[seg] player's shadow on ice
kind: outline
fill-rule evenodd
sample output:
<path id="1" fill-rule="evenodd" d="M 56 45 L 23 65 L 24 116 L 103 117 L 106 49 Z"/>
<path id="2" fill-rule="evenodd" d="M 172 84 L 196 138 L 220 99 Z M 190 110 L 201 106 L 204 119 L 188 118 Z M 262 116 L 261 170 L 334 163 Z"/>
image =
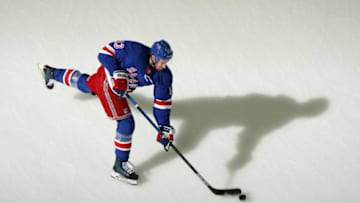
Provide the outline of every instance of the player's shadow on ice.
<path id="1" fill-rule="evenodd" d="M 227 164 L 230 174 L 234 174 L 238 170 L 247 164 L 252 158 L 252 154 L 256 147 L 263 137 L 269 134 L 273 131 L 282 127 L 294 120 L 298 118 L 308 118 L 317 116 L 324 112 L 328 107 L 328 100 L 321 98 L 316 98 L 303 102 L 297 102 L 292 98 L 283 95 L 277 96 L 272 96 L 260 94 L 251 94 L 243 96 L 219 97 L 212 97 L 194 98 L 183 100 L 174 100 L 171 115 L 171 119 L 182 120 L 181 126 L 177 126 L 177 133 L 175 136 L 175 145 L 185 154 L 198 146 L 212 130 L 235 126 L 243 127 L 236 140 L 236 154 L 224 154 L 221 149 L 214 147 L 214 151 L 207 151 L 203 153 L 211 156 L 217 153 L 223 153 L 224 159 L 229 160 Z M 145 173 L 150 170 L 177 157 L 177 155 L 173 152 L 166 153 L 162 151 L 151 156 L 145 162 L 137 163 L 137 171 L 141 174 Z M 152 115 L 152 98 L 147 98 L 137 94 L 133 94 L 134 98 L 149 115 Z M 226 135 L 219 135 L 219 143 L 226 139 Z M 233 146 L 230 141 L 228 148 Z M 215 165 L 217 160 L 213 160 Z M 230 158 L 225 157 L 230 155 Z"/>
<path id="2" fill-rule="evenodd" d="M 219 97 L 210 97 L 194 98 L 182 100 L 174 100 L 171 115 L 171 119 L 182 120 L 181 126 L 177 126 L 177 133 L 175 136 L 175 145 L 185 154 L 198 146 L 212 130 L 220 129 L 233 126 L 238 126 L 244 129 L 239 133 L 234 145 L 227 141 L 224 134 L 218 135 L 219 142 L 228 142 L 230 147 L 236 146 L 236 154 L 230 154 L 222 153 L 222 150 L 214 146 L 214 151 L 206 151 L 204 154 L 211 156 L 221 153 L 227 161 L 227 167 L 229 170 L 230 176 L 247 164 L 252 158 L 252 154 L 256 147 L 263 137 L 269 134 L 273 131 L 282 127 L 294 120 L 300 118 L 309 118 L 317 116 L 323 113 L 328 107 L 328 101 L 324 98 L 316 98 L 303 102 L 298 102 L 292 98 L 282 95 L 278 96 L 274 96 L 259 94 L 251 94 L 243 96 Z M 141 175 L 141 182 L 146 181 L 145 173 L 177 157 L 177 155 L 171 150 L 167 153 L 162 150 L 150 156 L 145 162 L 140 163 L 136 163 L 137 172 Z M 147 113 L 152 116 L 153 98 L 147 97 L 134 93 L 132 96 Z M 94 97 L 79 94 L 76 97 L 81 100 L 86 100 Z M 217 160 L 213 160 L 215 165 Z"/>

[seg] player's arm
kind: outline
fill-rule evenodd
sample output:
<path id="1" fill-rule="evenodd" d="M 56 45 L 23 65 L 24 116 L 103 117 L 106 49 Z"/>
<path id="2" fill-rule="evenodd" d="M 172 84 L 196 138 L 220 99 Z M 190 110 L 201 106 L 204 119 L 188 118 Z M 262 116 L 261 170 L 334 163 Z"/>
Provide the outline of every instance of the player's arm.
<path id="1" fill-rule="evenodd" d="M 118 95 L 122 97 L 126 92 L 128 89 L 128 73 L 121 67 L 120 62 L 117 58 L 117 54 L 116 49 L 119 49 L 118 42 L 113 42 L 103 47 L 103 48 L 98 55 L 98 59 L 105 69 L 105 72 L 107 80 L 112 90 Z"/>
<path id="2" fill-rule="evenodd" d="M 161 76 L 156 80 L 155 79 L 154 96 L 154 105 L 153 110 L 154 116 L 159 126 L 170 126 L 170 115 L 172 104 L 172 75 L 169 69 L 162 71 L 160 72 L 162 73 L 157 73 Z"/>
<path id="3" fill-rule="evenodd" d="M 173 141 L 173 136 L 175 133 L 175 129 L 171 126 L 170 121 L 170 115 L 172 104 L 172 75 L 169 69 L 165 70 L 157 73 L 161 76 L 155 81 L 154 94 L 154 105 L 153 110 L 154 116 L 160 128 L 164 135 L 158 134 L 157 139 L 160 143 L 164 145 L 165 149 L 169 149 L 169 143 Z"/>

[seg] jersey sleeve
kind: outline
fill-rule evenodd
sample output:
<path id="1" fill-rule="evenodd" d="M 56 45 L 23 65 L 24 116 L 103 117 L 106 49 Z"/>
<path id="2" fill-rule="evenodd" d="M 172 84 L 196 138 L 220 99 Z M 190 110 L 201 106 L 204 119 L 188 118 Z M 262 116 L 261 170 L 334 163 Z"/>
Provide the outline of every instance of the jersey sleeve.
<path id="1" fill-rule="evenodd" d="M 172 103 L 172 75 L 170 70 L 169 69 L 165 69 L 165 70 L 158 72 L 158 78 L 153 82 L 155 82 L 154 93 L 154 105 L 153 110 L 154 116 L 159 126 L 169 126 L 170 124 L 170 115 Z"/>
<path id="2" fill-rule="evenodd" d="M 115 72 L 122 69 L 120 65 L 120 61 L 118 59 L 117 54 L 119 54 L 117 51 L 119 42 L 115 41 L 117 42 L 112 42 L 103 47 L 101 51 L 99 52 L 98 57 L 99 62 L 104 66 L 107 80 L 110 86 L 113 87 L 114 85 L 112 80 L 114 72 Z"/>

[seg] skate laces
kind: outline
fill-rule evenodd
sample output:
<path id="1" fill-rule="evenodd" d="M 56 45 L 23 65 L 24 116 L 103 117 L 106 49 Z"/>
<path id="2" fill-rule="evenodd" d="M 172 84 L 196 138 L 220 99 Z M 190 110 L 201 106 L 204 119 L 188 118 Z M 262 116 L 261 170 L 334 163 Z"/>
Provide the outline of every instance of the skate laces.
<path id="1" fill-rule="evenodd" d="M 129 174 L 131 174 L 135 172 L 135 167 L 132 163 L 128 161 L 129 162 L 122 162 L 122 166 L 123 170 L 124 170 Z"/>

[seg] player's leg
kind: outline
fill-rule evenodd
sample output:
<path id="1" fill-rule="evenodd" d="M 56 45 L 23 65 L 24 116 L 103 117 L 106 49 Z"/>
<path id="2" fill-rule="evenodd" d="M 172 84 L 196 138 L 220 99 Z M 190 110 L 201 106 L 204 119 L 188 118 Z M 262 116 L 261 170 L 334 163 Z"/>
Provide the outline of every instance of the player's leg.
<path id="1" fill-rule="evenodd" d="M 119 161 L 123 161 L 124 162 L 128 161 L 132 143 L 132 136 L 134 129 L 135 126 L 133 117 L 132 115 L 122 120 L 118 120 L 117 122 L 118 124 L 116 132 L 116 136 L 114 141 L 115 147 L 115 151 L 116 157 Z"/>
<path id="2" fill-rule="evenodd" d="M 39 64 L 39 68 L 42 72 L 45 82 L 46 87 L 50 89 L 54 88 L 54 81 L 56 81 L 64 84 L 71 87 L 74 87 L 80 90 L 81 92 L 86 93 L 93 93 L 90 89 L 87 84 L 87 80 L 89 76 L 88 74 L 83 74 L 78 71 L 79 70 L 69 69 L 64 69 L 56 68 L 46 65 Z"/>
<path id="3" fill-rule="evenodd" d="M 129 157 L 131 149 L 132 141 L 132 137 L 135 125 L 134 120 L 132 115 L 124 119 L 116 121 L 118 123 L 116 135 L 114 142 L 115 146 L 115 151 L 116 159 L 114 164 L 113 169 L 112 177 L 121 180 L 123 180 L 131 184 L 137 184 L 138 175 L 135 172 L 135 168 L 129 160 Z"/>
<path id="4" fill-rule="evenodd" d="M 132 141 L 132 136 L 134 129 L 134 120 L 127 102 L 127 99 L 124 97 L 121 98 L 112 91 L 106 79 L 104 68 L 101 66 L 95 74 L 91 75 L 87 82 L 88 87 L 94 92 L 100 100 L 105 112 L 110 119 L 117 121 L 118 127 L 117 125 L 116 136 L 114 141 L 115 147 L 115 152 L 116 158 L 115 162 L 111 176 L 116 179 L 124 181 L 131 184 L 137 184 L 138 175 L 135 172 L 133 165 L 129 161 L 129 157 L 131 149 Z"/>

